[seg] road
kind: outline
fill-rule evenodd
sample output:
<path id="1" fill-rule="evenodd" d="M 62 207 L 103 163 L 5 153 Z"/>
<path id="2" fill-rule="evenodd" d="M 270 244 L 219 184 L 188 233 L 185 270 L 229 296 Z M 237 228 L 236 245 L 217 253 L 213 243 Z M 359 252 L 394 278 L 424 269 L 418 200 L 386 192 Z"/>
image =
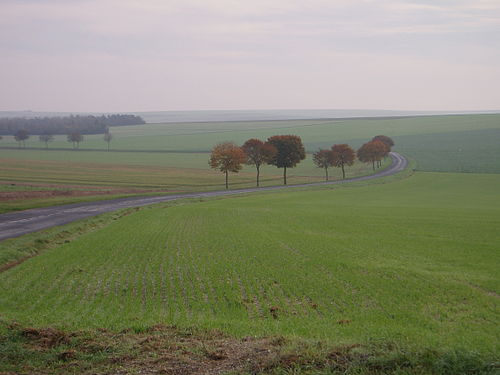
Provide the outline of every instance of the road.
<path id="1" fill-rule="evenodd" d="M 141 206 L 187 198 L 209 197 L 240 194 L 265 191 L 315 186 L 341 184 L 349 182 L 369 180 L 395 174 L 405 169 L 408 163 L 406 158 L 395 152 L 390 152 L 392 162 L 389 167 L 372 175 L 353 178 L 344 180 L 305 184 L 242 189 L 170 195 L 125 198 L 73 204 L 33 209 L 0 215 L 0 241 L 56 226 L 63 225 L 81 219 L 121 209 Z"/>

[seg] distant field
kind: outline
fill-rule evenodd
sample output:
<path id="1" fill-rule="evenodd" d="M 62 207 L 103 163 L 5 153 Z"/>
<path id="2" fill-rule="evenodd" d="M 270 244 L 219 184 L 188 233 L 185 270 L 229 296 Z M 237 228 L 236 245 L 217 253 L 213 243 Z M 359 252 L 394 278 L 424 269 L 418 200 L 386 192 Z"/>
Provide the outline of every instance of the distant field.
<path id="1" fill-rule="evenodd" d="M 1 140 L 0 157 L 0 183 L 16 184 L 16 190 L 52 189 L 57 197 L 34 193 L 26 194 L 2 193 L 6 188 L 0 188 L 0 212 L 30 207 L 30 201 L 36 206 L 72 202 L 71 195 L 79 195 L 77 201 L 83 200 L 82 196 L 135 194 L 161 190 L 165 192 L 215 190 L 222 187 L 222 175 L 208 168 L 209 150 L 218 142 L 232 140 L 240 144 L 253 136 L 263 139 L 276 134 L 296 134 L 301 136 L 309 153 L 307 159 L 289 171 L 291 183 L 315 182 L 322 179 L 324 172 L 313 165 L 311 153 L 321 148 L 329 148 L 332 144 L 346 142 L 356 148 L 377 134 L 388 134 L 397 142 L 394 149 L 416 161 L 416 169 L 422 171 L 500 173 L 500 148 L 497 143 L 500 138 L 500 115 L 487 114 L 483 115 L 438 116 L 366 119 L 263 121 L 196 123 L 167 123 L 113 128 L 114 139 L 109 152 L 101 150 L 107 146 L 100 135 L 87 136 L 79 151 L 73 151 L 63 135 L 57 137 L 49 146 L 62 148 L 58 150 L 45 150 L 36 137 L 28 142 L 27 149 L 19 149 L 9 136 Z M 254 185 L 254 169 L 246 166 L 239 174 L 230 176 L 231 187 L 245 187 Z M 263 172 L 263 185 L 280 184 L 282 171 L 272 167 L 264 167 Z M 370 166 L 358 163 L 347 172 L 350 177 L 370 173 Z M 76 189 L 94 188 L 86 192 L 75 192 L 71 185 L 77 185 Z M 331 169 L 332 178 L 339 178 L 339 170 Z M 96 188 L 115 189 L 97 193 Z M 69 190 L 68 196 L 61 197 L 62 190 Z"/>
<path id="2" fill-rule="evenodd" d="M 95 327 L 116 329 L 145 327 L 158 323 L 221 329 L 237 336 L 280 334 L 330 340 L 337 343 L 364 343 L 373 340 L 393 342 L 414 347 L 477 351 L 492 354 L 499 352 L 498 305 L 500 286 L 498 278 L 500 241 L 498 234 L 500 215 L 499 175 L 418 173 L 412 177 L 389 184 L 270 193 L 172 206 L 162 205 L 144 209 L 124 217 L 107 226 L 60 245 L 0 275 L 0 315 L 5 319 L 36 326 L 54 326 L 76 329 Z"/>
<path id="3" fill-rule="evenodd" d="M 403 118 L 360 119 L 336 120 L 304 120 L 241 122 L 184 123 L 147 124 L 135 126 L 113 127 L 112 132 L 116 138 L 112 141 L 112 148 L 120 150 L 153 150 L 207 152 L 216 144 L 224 140 L 231 140 L 241 144 L 247 139 L 255 137 L 263 139 L 276 134 L 295 134 L 302 137 L 308 151 L 313 152 L 320 146 L 325 147 L 340 141 L 357 140 L 358 145 L 377 134 L 386 134 L 392 137 L 409 135 L 430 134 L 500 128 L 500 115 L 463 115 L 459 116 L 438 116 Z M 81 145 L 82 148 L 105 149 L 106 145 L 101 135 L 89 135 Z M 71 144 L 67 142 L 65 136 L 57 136 L 51 147 L 72 148 Z M 5 137 L 1 144 L 7 146 L 17 146 L 12 137 Z M 28 146 L 43 147 L 36 137 L 28 142 Z"/>
<path id="4" fill-rule="evenodd" d="M 485 115 L 435 116 L 404 118 L 359 119 L 337 120 L 305 120 L 241 122 L 185 123 L 152 124 L 113 128 L 114 139 L 111 146 L 112 150 L 169 151 L 175 153 L 166 155 L 159 153 L 139 153 L 135 155 L 118 153 L 98 154 L 91 156 L 82 152 L 74 154 L 50 152 L 38 154 L 42 160 L 70 160 L 125 164 L 129 163 L 172 167 L 205 168 L 206 153 L 218 142 L 230 139 L 240 144 L 252 137 L 264 139 L 274 134 L 296 134 L 302 137 L 308 152 L 315 152 L 319 147 L 326 148 L 335 143 L 347 142 L 356 148 L 376 134 L 387 134 L 396 140 L 396 149 L 417 160 L 419 170 L 430 171 L 454 171 L 499 173 L 500 163 L 493 162 L 500 157 L 500 148 L 495 146 L 495 140 L 500 138 L 500 115 L 490 114 Z M 81 147 L 85 149 L 103 149 L 107 146 L 100 135 L 87 136 Z M 51 147 L 71 149 L 71 145 L 66 140 L 65 136 L 57 136 Z M 27 158 L 18 151 L 0 150 L 0 158 Z M 15 147 L 12 137 L 5 137 L 0 145 Z M 35 139 L 28 142 L 28 147 L 44 147 Z M 181 154 L 193 152 L 195 156 Z M 205 157 L 199 157 L 201 153 L 205 153 Z"/>

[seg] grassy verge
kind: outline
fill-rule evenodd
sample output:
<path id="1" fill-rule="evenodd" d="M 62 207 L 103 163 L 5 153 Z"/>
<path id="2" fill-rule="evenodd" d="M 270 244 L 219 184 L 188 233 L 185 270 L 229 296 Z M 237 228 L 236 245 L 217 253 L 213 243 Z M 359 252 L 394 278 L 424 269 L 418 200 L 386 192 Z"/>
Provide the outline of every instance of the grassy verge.
<path id="1" fill-rule="evenodd" d="M 129 330 L 114 332 L 105 329 L 69 332 L 51 328 L 41 328 L 23 327 L 14 323 L 0 322 L 0 373 L 7 375 L 36 374 L 203 374 L 304 374 L 406 375 L 469 375 L 493 374 L 500 369 L 497 359 L 473 352 L 459 351 L 422 350 L 403 348 L 391 342 L 336 346 L 325 342 L 290 339 L 280 336 L 234 338 L 217 331 L 203 331 L 195 329 L 179 329 L 173 326 L 156 325 L 139 332 Z"/>

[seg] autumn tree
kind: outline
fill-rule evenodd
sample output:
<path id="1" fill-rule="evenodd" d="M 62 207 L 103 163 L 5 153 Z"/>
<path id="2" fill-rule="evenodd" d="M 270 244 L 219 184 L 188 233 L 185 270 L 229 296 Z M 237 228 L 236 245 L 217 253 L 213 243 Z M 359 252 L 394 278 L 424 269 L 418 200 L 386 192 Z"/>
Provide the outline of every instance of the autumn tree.
<path id="1" fill-rule="evenodd" d="M 226 189 L 228 189 L 228 172 L 233 172 L 238 173 L 242 168 L 242 163 L 245 163 L 246 159 L 246 154 L 242 149 L 232 142 L 224 142 L 215 146 L 212 150 L 211 155 L 209 160 L 209 164 L 211 168 L 220 170 L 221 172 L 225 173 L 225 181 Z"/>
<path id="2" fill-rule="evenodd" d="M 271 144 L 276 148 L 277 152 L 269 163 L 279 168 L 284 168 L 283 179 L 284 177 L 284 185 L 287 185 L 287 168 L 293 168 L 302 160 L 306 158 L 305 150 L 300 137 L 295 135 L 277 135 L 269 138 L 267 142 Z"/>
<path id="3" fill-rule="evenodd" d="M 54 136 L 53 135 L 48 133 L 44 133 L 44 134 L 39 135 L 39 141 L 45 143 L 46 149 L 48 149 L 48 143 L 54 140 Z"/>
<path id="4" fill-rule="evenodd" d="M 313 154 L 313 161 L 315 165 L 319 168 L 324 168 L 325 170 L 325 179 L 327 182 L 329 178 L 328 173 L 328 168 L 332 166 L 333 164 L 332 150 L 321 149 L 319 150 Z"/>
<path id="5" fill-rule="evenodd" d="M 344 180 L 345 178 L 345 165 L 349 166 L 353 165 L 356 157 L 356 155 L 354 151 L 349 145 L 345 144 L 337 144 L 332 146 L 331 150 L 332 156 L 332 165 L 336 167 L 340 167 L 342 170 L 342 174 Z"/>
<path id="6" fill-rule="evenodd" d="M 378 140 L 385 144 L 388 148 L 390 152 L 390 149 L 394 146 L 394 142 L 390 137 L 383 135 L 378 135 L 374 137 L 373 137 L 372 141 Z"/>
<path id="7" fill-rule="evenodd" d="M 16 131 L 14 135 L 15 140 L 18 142 L 19 146 L 19 148 L 21 148 L 21 144 L 24 148 L 26 145 L 26 140 L 30 138 L 28 131 L 24 129 L 19 129 L 21 130 Z"/>
<path id="8" fill-rule="evenodd" d="M 256 186 L 259 187 L 260 168 L 261 166 L 269 163 L 277 153 L 277 149 L 271 144 L 267 142 L 265 143 L 258 139 L 249 139 L 243 144 L 242 148 L 246 155 L 246 165 L 255 165 L 257 173 L 256 180 Z"/>
<path id="9" fill-rule="evenodd" d="M 110 144 L 113 138 L 112 134 L 108 132 L 105 133 L 103 139 L 107 144 L 107 149 L 109 152 L 110 148 Z"/>
<path id="10" fill-rule="evenodd" d="M 378 140 L 374 140 L 363 144 L 357 152 L 357 156 L 360 161 L 367 163 L 371 162 L 374 170 L 375 170 L 375 162 L 379 162 L 389 151 L 388 147 L 382 142 Z"/>
<path id="11" fill-rule="evenodd" d="M 84 138 L 82 134 L 78 131 L 73 131 L 67 135 L 67 138 L 68 142 L 72 142 L 73 143 L 73 147 L 74 149 L 79 148 L 79 143 L 83 141 Z"/>

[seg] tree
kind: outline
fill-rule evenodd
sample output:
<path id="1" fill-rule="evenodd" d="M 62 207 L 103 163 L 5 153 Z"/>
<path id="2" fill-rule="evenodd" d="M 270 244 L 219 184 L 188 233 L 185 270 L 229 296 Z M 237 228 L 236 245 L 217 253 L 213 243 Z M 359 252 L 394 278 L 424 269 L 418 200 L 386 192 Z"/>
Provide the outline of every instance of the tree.
<path id="1" fill-rule="evenodd" d="M 52 134 L 46 133 L 45 134 L 39 135 L 39 141 L 45 143 L 46 149 L 48 149 L 48 143 L 54 140 L 54 136 Z"/>
<path id="2" fill-rule="evenodd" d="M 228 172 L 233 172 L 238 173 L 242 168 L 242 163 L 245 163 L 246 159 L 246 154 L 242 149 L 232 142 L 224 142 L 215 146 L 212 150 L 211 155 L 209 160 L 209 164 L 211 168 L 220 170 L 221 172 L 225 173 L 225 184 L 227 190 L 228 188 Z"/>
<path id="3" fill-rule="evenodd" d="M 319 168 L 324 168 L 325 170 L 325 179 L 327 182 L 329 178 L 328 175 L 328 169 L 333 163 L 333 159 L 332 150 L 321 149 L 320 150 L 314 153 L 313 156 L 313 161 L 315 165 Z"/>
<path id="4" fill-rule="evenodd" d="M 14 135 L 15 140 L 19 143 L 19 148 L 21 148 L 21 143 L 25 148 L 25 141 L 30 138 L 28 131 L 24 129 L 19 129 L 21 130 L 16 131 Z"/>
<path id="5" fill-rule="evenodd" d="M 108 152 L 110 149 L 110 144 L 113 138 L 112 134 L 108 132 L 105 133 L 103 139 L 106 143 L 107 141 L 107 146 Z"/>
<path id="6" fill-rule="evenodd" d="M 306 158 L 305 150 L 300 137 L 293 135 L 277 135 L 269 138 L 267 142 L 273 145 L 278 151 L 269 163 L 279 168 L 284 168 L 284 172 L 283 177 L 285 186 L 287 183 L 287 176 L 286 174 L 287 168 L 293 168 L 302 160 Z"/>
<path id="7" fill-rule="evenodd" d="M 67 138 L 68 142 L 72 142 L 73 144 L 73 148 L 79 148 L 79 143 L 83 141 L 84 138 L 79 131 L 73 131 L 67 135 Z"/>
<path id="8" fill-rule="evenodd" d="M 265 143 L 258 139 L 249 139 L 243 144 L 242 148 L 246 155 L 246 165 L 255 165 L 257 171 L 256 182 L 256 186 L 259 187 L 260 167 L 265 164 L 268 164 L 277 153 L 277 151 L 275 147 L 269 143 Z"/>
<path id="9" fill-rule="evenodd" d="M 378 140 L 385 144 L 388 148 L 390 152 L 390 149 L 394 146 L 394 142 L 390 137 L 383 135 L 378 135 L 374 137 L 373 137 L 372 141 Z"/>
<path id="10" fill-rule="evenodd" d="M 349 166 L 353 165 L 356 157 L 356 155 L 354 151 L 349 145 L 345 144 L 337 144 L 332 146 L 331 150 L 332 154 L 332 165 L 336 167 L 340 167 L 342 170 L 342 174 L 344 180 L 345 178 L 345 165 Z"/>
<path id="11" fill-rule="evenodd" d="M 367 163 L 371 162 L 374 170 L 375 170 L 375 161 L 379 162 L 389 151 L 388 147 L 380 141 L 375 140 L 364 144 L 357 152 L 357 156 L 360 161 Z"/>

